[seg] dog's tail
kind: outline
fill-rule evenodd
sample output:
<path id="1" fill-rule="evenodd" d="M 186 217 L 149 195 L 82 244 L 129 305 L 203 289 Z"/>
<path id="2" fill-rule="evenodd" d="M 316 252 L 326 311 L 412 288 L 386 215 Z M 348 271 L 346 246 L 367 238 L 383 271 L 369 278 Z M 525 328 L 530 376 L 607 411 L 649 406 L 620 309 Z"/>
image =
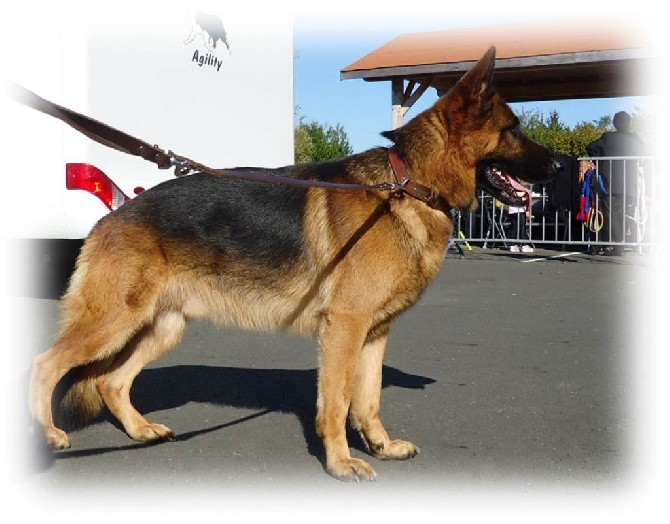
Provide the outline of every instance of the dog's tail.
<path id="1" fill-rule="evenodd" d="M 105 404 L 96 386 L 96 379 L 109 367 L 114 358 L 109 358 L 78 367 L 69 371 L 59 383 L 54 393 L 53 401 L 54 407 L 53 411 L 58 425 L 67 431 L 80 429 L 89 425 L 99 417 Z"/>

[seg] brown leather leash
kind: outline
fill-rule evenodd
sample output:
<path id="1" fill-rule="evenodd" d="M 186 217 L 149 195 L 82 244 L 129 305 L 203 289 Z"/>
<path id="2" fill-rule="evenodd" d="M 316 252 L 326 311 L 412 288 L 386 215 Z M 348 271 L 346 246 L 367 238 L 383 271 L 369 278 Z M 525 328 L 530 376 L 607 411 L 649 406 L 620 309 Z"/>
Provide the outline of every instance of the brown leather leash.
<path id="1" fill-rule="evenodd" d="M 427 187 L 411 179 L 407 174 L 406 166 L 393 148 L 389 148 L 388 153 L 389 159 L 396 181 L 372 185 L 329 182 L 272 175 L 250 171 L 237 171 L 214 169 L 146 142 L 94 119 L 47 100 L 22 86 L 8 80 L 6 91 L 13 99 L 20 103 L 64 122 L 96 142 L 125 153 L 140 157 L 154 163 L 161 169 L 175 168 L 175 176 L 180 177 L 195 172 L 203 172 L 217 176 L 224 176 L 267 183 L 336 189 L 351 189 L 356 190 L 401 192 L 419 200 L 434 208 L 441 204 L 439 195 Z"/>

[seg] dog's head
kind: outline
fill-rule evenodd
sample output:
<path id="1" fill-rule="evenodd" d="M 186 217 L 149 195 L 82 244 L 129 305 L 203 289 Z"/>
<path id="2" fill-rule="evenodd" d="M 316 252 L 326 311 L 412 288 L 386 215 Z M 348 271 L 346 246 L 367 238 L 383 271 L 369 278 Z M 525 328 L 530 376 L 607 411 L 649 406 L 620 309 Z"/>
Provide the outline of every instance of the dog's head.
<path id="1" fill-rule="evenodd" d="M 451 206 L 461 208 L 471 207 L 476 199 L 476 189 L 480 188 L 503 203 L 510 205 L 525 205 L 527 196 L 519 196 L 509 181 L 513 178 L 530 183 L 547 182 L 560 171 L 560 167 L 549 150 L 526 137 L 521 128 L 519 120 L 510 107 L 498 95 L 492 84 L 495 61 L 495 47 L 491 47 L 484 55 L 456 84 L 431 107 L 400 128 L 382 134 L 393 141 L 417 180 L 436 189 Z"/>

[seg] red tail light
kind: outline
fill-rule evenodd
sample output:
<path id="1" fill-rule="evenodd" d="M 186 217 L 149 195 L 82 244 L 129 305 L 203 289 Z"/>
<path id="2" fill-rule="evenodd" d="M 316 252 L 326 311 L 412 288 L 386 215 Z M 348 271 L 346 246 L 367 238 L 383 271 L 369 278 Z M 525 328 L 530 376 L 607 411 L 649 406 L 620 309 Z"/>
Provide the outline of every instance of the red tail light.
<path id="1" fill-rule="evenodd" d="M 92 165 L 84 163 L 66 163 L 66 188 L 72 190 L 84 190 L 96 196 L 106 205 L 108 209 L 113 210 L 130 200 L 116 184 L 99 169 Z"/>

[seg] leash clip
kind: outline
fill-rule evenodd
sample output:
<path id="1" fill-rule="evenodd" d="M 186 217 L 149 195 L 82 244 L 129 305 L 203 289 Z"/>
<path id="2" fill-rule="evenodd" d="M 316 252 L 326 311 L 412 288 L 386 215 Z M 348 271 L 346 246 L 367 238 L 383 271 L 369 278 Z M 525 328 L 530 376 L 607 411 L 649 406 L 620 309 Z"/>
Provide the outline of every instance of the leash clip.
<path id="1" fill-rule="evenodd" d="M 170 157 L 170 165 L 175 167 L 174 172 L 175 176 L 178 177 L 184 176 L 190 174 L 193 170 L 192 162 L 188 159 L 179 156 L 175 154 L 169 149 L 168 154 Z"/>
<path id="2" fill-rule="evenodd" d="M 404 192 L 406 183 L 406 181 L 402 182 L 388 182 L 380 184 L 376 187 L 380 190 L 394 192 Z"/>

